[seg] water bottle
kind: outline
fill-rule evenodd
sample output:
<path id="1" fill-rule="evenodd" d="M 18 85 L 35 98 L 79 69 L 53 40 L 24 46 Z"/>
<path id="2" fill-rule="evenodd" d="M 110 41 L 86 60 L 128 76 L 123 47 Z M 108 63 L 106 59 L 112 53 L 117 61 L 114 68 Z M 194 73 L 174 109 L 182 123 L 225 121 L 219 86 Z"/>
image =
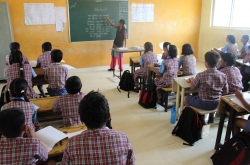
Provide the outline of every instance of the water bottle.
<path id="1" fill-rule="evenodd" d="M 176 107 L 172 107 L 171 114 L 171 120 L 170 118 L 171 124 L 175 124 L 176 122 L 176 115 L 177 111 L 176 113 Z"/>

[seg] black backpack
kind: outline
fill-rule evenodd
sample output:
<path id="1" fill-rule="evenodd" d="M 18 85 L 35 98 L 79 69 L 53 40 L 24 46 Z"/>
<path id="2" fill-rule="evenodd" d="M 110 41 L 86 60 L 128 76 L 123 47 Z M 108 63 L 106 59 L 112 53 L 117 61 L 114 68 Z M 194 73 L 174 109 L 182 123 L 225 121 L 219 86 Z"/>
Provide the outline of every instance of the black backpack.
<path id="1" fill-rule="evenodd" d="M 188 144 L 184 143 L 182 144 L 193 146 L 194 142 L 195 142 L 202 138 L 201 137 L 202 132 L 202 128 L 204 124 L 204 120 L 203 116 L 198 114 L 196 111 L 189 107 L 185 107 L 176 126 L 173 131 L 172 134 L 177 136 L 188 142 Z"/>
<path id="2" fill-rule="evenodd" d="M 124 71 L 120 80 L 119 85 L 118 87 L 117 85 L 117 88 L 120 93 L 122 92 L 120 90 L 121 89 L 125 91 L 128 91 L 128 99 L 129 97 L 129 91 L 133 90 L 134 89 L 134 85 L 133 74 L 129 72 L 131 71 L 128 70 Z M 119 88 L 120 86 L 120 88 L 119 90 Z"/>
<path id="3" fill-rule="evenodd" d="M 214 165 L 229 165 L 227 164 L 234 165 L 245 165 L 250 163 L 250 134 L 248 134 L 244 132 L 241 133 L 235 136 L 223 145 L 220 150 L 213 154 L 211 158 L 213 162 Z"/>
<path id="4" fill-rule="evenodd" d="M 139 102 L 138 103 L 143 107 L 147 109 L 150 108 L 156 108 L 156 95 L 157 97 L 156 90 L 156 86 L 153 84 L 146 84 L 148 85 L 144 85 L 140 93 L 139 100 Z"/>

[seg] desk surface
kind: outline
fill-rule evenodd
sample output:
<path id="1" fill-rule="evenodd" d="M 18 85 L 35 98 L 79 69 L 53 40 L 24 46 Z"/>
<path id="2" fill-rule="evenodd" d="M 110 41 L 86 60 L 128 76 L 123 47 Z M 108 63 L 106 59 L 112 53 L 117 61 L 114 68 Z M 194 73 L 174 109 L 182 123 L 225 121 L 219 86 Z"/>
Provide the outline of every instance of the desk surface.
<path id="1" fill-rule="evenodd" d="M 44 69 L 40 68 L 33 68 L 33 69 L 38 76 L 44 76 Z"/>
<path id="2" fill-rule="evenodd" d="M 126 53 L 139 52 L 144 52 L 144 50 L 136 50 L 129 48 L 125 50 L 120 50 L 116 48 L 114 48 L 110 49 L 118 53 Z"/>
<path id="3" fill-rule="evenodd" d="M 220 99 L 220 100 L 217 112 L 220 113 L 222 112 L 222 106 L 223 106 L 222 102 L 224 101 L 234 109 L 235 111 L 240 112 L 248 112 L 243 108 L 242 108 L 238 105 L 232 101 L 230 100 L 235 97 L 235 94 L 231 94 L 231 95 L 222 96 Z"/>
<path id="4" fill-rule="evenodd" d="M 173 83 L 173 92 L 177 92 L 177 86 L 180 85 L 180 87 L 185 88 L 190 88 L 190 83 L 189 83 L 184 79 L 186 78 L 195 77 L 195 75 L 191 75 L 193 76 L 186 76 L 174 78 Z"/>
<path id="5" fill-rule="evenodd" d="M 250 64 L 248 63 L 243 63 L 243 59 L 237 59 L 236 62 L 242 65 L 249 66 L 250 66 Z"/>
<path id="6" fill-rule="evenodd" d="M 64 139 L 57 143 L 49 153 L 48 152 L 49 157 L 60 155 L 62 155 L 64 152 L 68 139 L 67 137 L 66 139 Z M 73 126 L 69 127 L 61 128 L 59 130 L 65 133 L 71 133 L 87 129 L 87 128 L 84 124 L 82 125 Z"/>
<path id="7" fill-rule="evenodd" d="M 36 112 L 40 113 L 38 112 L 43 112 L 52 110 L 52 107 L 55 101 L 58 97 L 59 97 L 61 96 L 56 96 L 54 97 L 39 98 L 35 99 L 30 99 L 30 102 L 34 104 L 39 107 L 41 108 Z"/>

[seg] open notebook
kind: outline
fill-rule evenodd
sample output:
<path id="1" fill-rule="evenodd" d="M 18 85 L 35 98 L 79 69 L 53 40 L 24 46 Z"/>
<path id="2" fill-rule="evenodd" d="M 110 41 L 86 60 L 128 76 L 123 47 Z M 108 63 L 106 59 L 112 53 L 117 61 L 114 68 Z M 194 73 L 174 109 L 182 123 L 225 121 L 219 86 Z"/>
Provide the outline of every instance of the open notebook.
<path id="1" fill-rule="evenodd" d="M 48 152 L 53 148 L 56 143 L 65 138 L 67 138 L 67 135 L 64 133 L 51 126 L 47 126 L 49 127 L 46 127 L 36 132 L 36 138 L 39 139 Z"/>
<path id="2" fill-rule="evenodd" d="M 250 112 L 241 102 L 237 97 L 235 97 L 230 100 L 233 101 L 235 103 L 249 112 Z M 246 101 L 246 102 L 250 103 L 250 94 L 248 93 L 243 93 L 243 97 Z"/>

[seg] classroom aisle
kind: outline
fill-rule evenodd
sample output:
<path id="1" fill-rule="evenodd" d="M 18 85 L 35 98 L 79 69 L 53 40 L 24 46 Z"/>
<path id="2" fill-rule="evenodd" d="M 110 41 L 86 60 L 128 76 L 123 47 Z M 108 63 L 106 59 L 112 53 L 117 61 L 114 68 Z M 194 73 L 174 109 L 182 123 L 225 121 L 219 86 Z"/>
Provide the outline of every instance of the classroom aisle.
<path id="1" fill-rule="evenodd" d="M 107 71 L 108 67 L 96 67 L 94 68 L 78 69 L 70 71 L 70 76 L 76 75 L 80 77 L 83 83 L 82 92 L 87 93 L 92 90 L 98 90 L 105 95 L 109 102 L 112 120 L 112 126 L 114 130 L 122 131 L 127 134 L 132 144 L 136 158 L 136 165 L 163 165 L 167 164 L 171 165 L 198 164 L 208 165 L 212 164 L 210 157 L 214 152 L 214 147 L 218 124 L 214 124 L 204 127 L 205 132 L 202 140 L 198 141 L 193 147 L 183 145 L 183 140 L 171 134 L 174 127 L 170 122 L 171 111 L 165 113 L 163 107 L 160 106 L 156 109 L 143 109 L 138 103 L 139 94 L 132 92 L 131 91 L 130 98 L 127 98 L 127 92 L 123 91 L 120 94 L 116 88 L 120 80 L 112 77 L 112 72 Z M 42 123 L 42 126 L 51 125 L 58 128 L 61 124 L 59 120 L 55 122 Z M 197 71 L 201 71 L 205 70 L 204 63 L 197 63 Z M 129 66 L 125 64 L 124 68 L 130 70 Z M 36 87 L 33 88 L 38 92 Z M 43 89 L 46 89 L 45 85 Z M 224 137 L 225 132 L 223 134 Z"/>

